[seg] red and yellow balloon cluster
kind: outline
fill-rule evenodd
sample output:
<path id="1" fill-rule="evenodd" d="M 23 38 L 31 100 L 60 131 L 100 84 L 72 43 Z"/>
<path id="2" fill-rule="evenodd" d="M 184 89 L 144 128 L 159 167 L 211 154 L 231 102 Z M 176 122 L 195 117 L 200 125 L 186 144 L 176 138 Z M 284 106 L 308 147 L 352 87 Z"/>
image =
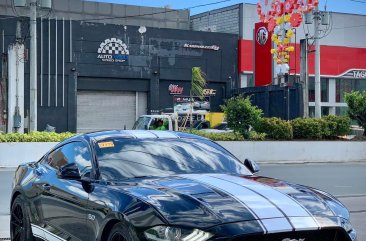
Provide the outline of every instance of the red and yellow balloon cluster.
<path id="1" fill-rule="evenodd" d="M 288 64 L 290 56 L 290 52 L 294 52 L 294 47 L 290 45 L 291 37 L 295 34 L 293 29 L 299 27 L 303 19 L 302 14 L 305 13 L 310 12 L 319 4 L 319 0 L 260 0 L 257 6 L 257 10 L 259 15 L 262 22 L 268 23 L 268 31 L 272 32 L 272 40 L 275 44 L 277 46 L 273 49 L 271 51 L 277 64 Z"/>

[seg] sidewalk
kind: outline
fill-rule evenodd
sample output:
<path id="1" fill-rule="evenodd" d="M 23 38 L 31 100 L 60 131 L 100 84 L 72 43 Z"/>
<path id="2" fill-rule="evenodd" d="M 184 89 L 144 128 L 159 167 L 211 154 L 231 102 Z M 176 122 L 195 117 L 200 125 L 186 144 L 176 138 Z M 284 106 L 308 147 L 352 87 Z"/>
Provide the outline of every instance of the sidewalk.
<path id="1" fill-rule="evenodd" d="M 9 228 L 10 222 L 10 215 L 1 215 L 0 213 L 0 239 L 5 238 L 9 238 L 10 236 L 10 232 Z"/>

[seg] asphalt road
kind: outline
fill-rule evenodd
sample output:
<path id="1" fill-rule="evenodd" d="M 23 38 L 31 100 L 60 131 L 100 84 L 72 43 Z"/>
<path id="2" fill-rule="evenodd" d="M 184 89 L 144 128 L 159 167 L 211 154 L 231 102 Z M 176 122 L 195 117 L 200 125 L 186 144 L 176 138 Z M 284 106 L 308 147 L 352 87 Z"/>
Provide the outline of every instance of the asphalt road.
<path id="1" fill-rule="evenodd" d="M 366 163 L 362 164 L 314 164 L 292 165 L 263 165 L 260 175 L 273 177 L 309 186 L 315 187 L 328 192 L 336 196 L 348 207 L 351 212 L 352 222 L 358 233 L 359 241 L 366 240 L 366 231 L 365 227 L 366 213 Z M 0 170 L 0 238 L 5 238 L 9 237 L 9 201 L 11 193 L 11 182 L 14 170 Z"/>

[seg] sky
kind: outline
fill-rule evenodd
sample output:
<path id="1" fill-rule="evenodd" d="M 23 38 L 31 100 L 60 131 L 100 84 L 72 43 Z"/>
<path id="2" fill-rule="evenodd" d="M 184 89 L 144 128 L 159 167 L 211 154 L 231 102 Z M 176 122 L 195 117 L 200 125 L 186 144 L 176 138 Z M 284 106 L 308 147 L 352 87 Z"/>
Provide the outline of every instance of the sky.
<path id="1" fill-rule="evenodd" d="M 257 3 L 258 0 L 208 0 L 199 0 L 201 1 L 193 0 L 134 0 L 93 0 L 91 1 L 116 3 L 134 5 L 144 6 L 159 7 L 163 7 L 168 5 L 174 9 L 181 9 L 190 8 L 191 14 L 195 14 L 239 3 Z M 348 13 L 361 14 L 366 15 L 366 0 L 320 0 L 320 10 L 324 10 L 325 3 L 327 5 L 327 10 L 333 12 L 341 12 Z M 200 5 L 205 5 L 210 4 L 206 6 L 194 7 Z M 211 4 L 216 2 L 218 4 Z"/>

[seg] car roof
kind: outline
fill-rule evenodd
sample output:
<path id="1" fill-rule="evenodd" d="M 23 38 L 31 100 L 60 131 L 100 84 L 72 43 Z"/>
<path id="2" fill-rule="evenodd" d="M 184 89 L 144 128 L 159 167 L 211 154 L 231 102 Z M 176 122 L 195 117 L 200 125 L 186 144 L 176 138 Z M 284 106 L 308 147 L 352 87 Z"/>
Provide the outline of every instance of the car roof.
<path id="1" fill-rule="evenodd" d="M 143 115 L 139 117 L 144 117 L 159 118 L 168 118 L 171 116 L 169 115 Z"/>
<path id="2" fill-rule="evenodd" d="M 203 140 L 203 139 L 207 140 L 208 139 L 197 135 L 182 132 L 166 131 L 141 130 L 112 130 L 110 131 L 103 131 L 88 133 L 83 134 L 79 136 L 79 138 L 92 139 L 96 141 L 101 141 L 101 140 L 117 138 L 140 139 L 179 139 L 181 138 Z"/>

